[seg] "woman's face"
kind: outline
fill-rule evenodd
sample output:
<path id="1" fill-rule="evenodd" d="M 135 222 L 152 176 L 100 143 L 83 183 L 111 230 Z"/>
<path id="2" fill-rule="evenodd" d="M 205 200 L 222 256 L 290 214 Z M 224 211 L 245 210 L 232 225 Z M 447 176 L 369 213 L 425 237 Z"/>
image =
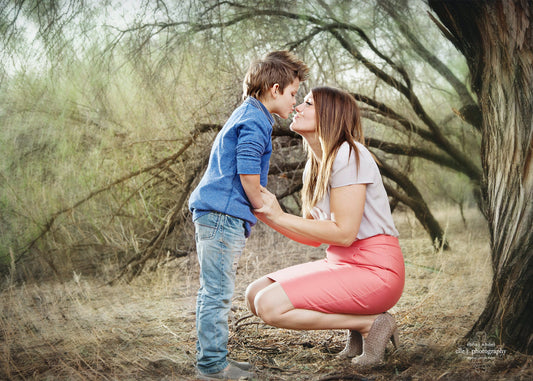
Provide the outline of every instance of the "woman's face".
<path id="1" fill-rule="evenodd" d="M 291 130 L 301 135 L 310 134 L 310 133 L 315 134 L 317 127 L 314 100 L 313 101 L 312 91 L 304 98 L 304 102 L 299 105 L 295 107 L 296 113 L 290 126 Z"/>

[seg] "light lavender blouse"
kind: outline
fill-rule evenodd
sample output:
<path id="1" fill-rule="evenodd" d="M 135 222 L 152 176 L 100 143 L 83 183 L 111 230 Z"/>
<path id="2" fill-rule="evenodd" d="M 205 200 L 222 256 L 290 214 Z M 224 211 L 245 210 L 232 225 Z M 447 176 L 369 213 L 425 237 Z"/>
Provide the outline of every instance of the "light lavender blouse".
<path id="1" fill-rule="evenodd" d="M 351 149 L 347 142 L 341 145 L 334 161 L 329 184 L 326 196 L 316 204 L 311 213 L 314 219 L 327 220 L 331 220 L 330 205 L 330 189 L 333 188 L 356 184 L 366 184 L 366 197 L 363 215 L 357 238 L 358 239 L 368 238 L 380 234 L 384 234 L 397 237 L 399 234 L 394 224 L 392 217 L 388 199 L 378 167 L 372 156 L 366 147 L 360 143 L 356 142 L 357 147 L 359 151 L 359 169 L 357 166 L 354 153 L 349 155 Z"/>

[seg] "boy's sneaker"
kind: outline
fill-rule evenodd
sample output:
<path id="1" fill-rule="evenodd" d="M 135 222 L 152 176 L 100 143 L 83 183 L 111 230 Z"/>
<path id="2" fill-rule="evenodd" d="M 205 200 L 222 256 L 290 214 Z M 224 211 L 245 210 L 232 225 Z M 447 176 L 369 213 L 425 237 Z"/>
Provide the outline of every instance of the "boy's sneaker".
<path id="1" fill-rule="evenodd" d="M 248 362 L 240 362 L 227 358 L 228 362 L 238 367 L 243 370 L 251 370 L 253 366 Z"/>
<path id="2" fill-rule="evenodd" d="M 229 380 L 252 379 L 253 375 L 254 374 L 237 366 L 234 361 L 230 361 L 228 367 L 216 373 L 205 374 L 199 371 L 197 375 L 198 379 L 203 380 L 218 380 L 220 379 L 225 380 Z"/>

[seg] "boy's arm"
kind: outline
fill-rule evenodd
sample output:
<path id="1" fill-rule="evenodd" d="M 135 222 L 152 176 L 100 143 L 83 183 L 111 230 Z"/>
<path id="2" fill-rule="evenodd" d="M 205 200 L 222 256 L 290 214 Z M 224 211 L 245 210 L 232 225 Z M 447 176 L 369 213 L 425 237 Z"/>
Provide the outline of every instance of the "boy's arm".
<path id="1" fill-rule="evenodd" d="M 263 203 L 261 194 L 260 175 L 258 174 L 240 174 L 240 180 L 244 190 L 251 204 L 253 209 L 258 209 L 262 207 Z"/>

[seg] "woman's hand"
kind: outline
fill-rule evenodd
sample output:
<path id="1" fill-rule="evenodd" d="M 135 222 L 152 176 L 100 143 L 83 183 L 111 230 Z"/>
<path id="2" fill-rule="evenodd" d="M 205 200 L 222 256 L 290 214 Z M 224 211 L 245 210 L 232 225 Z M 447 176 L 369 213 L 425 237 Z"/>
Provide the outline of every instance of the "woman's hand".
<path id="1" fill-rule="evenodd" d="M 284 213 L 275 195 L 262 186 L 260 191 L 263 204 L 262 208 L 254 209 L 254 213 L 258 219 L 280 233 L 293 240 L 300 243 L 317 247 L 322 243 L 311 239 L 303 235 L 293 232 L 283 227 L 282 221 L 284 216 L 286 217 L 291 215 Z M 301 219 L 300 217 L 292 216 L 293 218 Z"/>
<path id="2" fill-rule="evenodd" d="M 265 218 L 271 221 L 276 221 L 276 219 L 284 213 L 275 195 L 273 194 L 265 188 L 261 186 L 261 195 L 263 203 L 262 207 L 258 209 L 254 209 L 254 213 L 260 215 L 261 219 Z"/>

